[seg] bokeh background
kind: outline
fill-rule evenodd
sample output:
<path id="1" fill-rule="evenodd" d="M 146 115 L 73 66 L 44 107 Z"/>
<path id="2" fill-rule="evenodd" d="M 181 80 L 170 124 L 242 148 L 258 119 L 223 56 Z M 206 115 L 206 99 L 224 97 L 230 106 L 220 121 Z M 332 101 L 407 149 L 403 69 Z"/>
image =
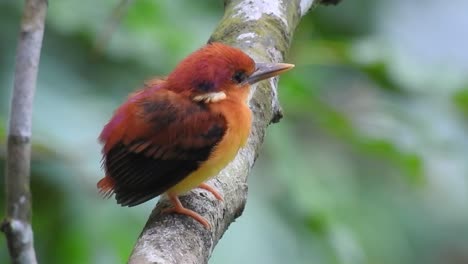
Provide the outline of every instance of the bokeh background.
<path id="1" fill-rule="evenodd" d="M 229 229 L 214 251 L 211 263 L 321 263 L 325 264 L 468 263 L 468 28 L 468 1 L 346 0 L 337 7 L 321 7 L 306 16 L 298 28 L 287 61 L 297 64 L 295 69 L 281 77 L 279 94 L 286 115 L 281 122 L 269 127 L 262 152 L 249 180 L 249 198 L 245 212 Z M 223 1 L 135 0 L 100 56 L 93 53 L 93 46 L 116 4 L 116 0 L 50 1 L 34 109 L 32 179 L 35 243 L 40 263 L 125 263 L 155 201 L 133 208 L 120 208 L 111 200 L 100 199 L 94 185 L 102 175 L 97 135 L 114 110 L 130 92 L 151 76 L 167 74 L 182 58 L 205 43 L 223 14 Z M 3 219 L 4 206 L 3 183 L 7 118 L 13 80 L 14 58 L 23 1 L 0 0 L 0 188 L 0 215 Z M 0 236 L 0 263 L 8 263 L 5 237 Z"/>

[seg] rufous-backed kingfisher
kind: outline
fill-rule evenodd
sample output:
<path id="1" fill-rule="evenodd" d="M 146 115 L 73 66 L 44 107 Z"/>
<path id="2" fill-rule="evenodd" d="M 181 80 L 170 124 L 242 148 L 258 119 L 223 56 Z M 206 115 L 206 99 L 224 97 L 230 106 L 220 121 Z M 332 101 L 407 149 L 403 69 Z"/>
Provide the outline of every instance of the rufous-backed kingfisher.
<path id="1" fill-rule="evenodd" d="M 97 185 L 101 193 L 107 196 L 114 194 L 118 204 L 125 206 L 134 206 L 165 193 L 173 205 L 168 211 L 191 216 L 209 229 L 209 222 L 197 213 L 182 206 L 178 196 L 198 186 L 209 191 L 219 200 L 223 198 L 214 188 L 203 182 L 218 174 L 236 155 L 239 149 L 246 144 L 251 129 L 252 117 L 247 101 L 251 85 L 257 82 L 278 75 L 290 69 L 295 65 L 282 63 L 257 63 L 241 50 L 219 43 L 210 43 L 193 53 L 180 62 L 167 78 L 149 80 L 144 88 L 130 95 L 125 103 L 118 108 L 99 136 L 99 140 L 103 145 L 102 151 L 105 176 Z"/>

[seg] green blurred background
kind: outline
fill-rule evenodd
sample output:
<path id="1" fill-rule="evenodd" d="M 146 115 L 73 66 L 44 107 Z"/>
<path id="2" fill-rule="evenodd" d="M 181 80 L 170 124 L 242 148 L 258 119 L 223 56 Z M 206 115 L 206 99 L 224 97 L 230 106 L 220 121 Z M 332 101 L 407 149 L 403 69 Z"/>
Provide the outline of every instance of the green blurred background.
<path id="1" fill-rule="evenodd" d="M 467 136 L 468 98 L 468 1 L 346 0 L 337 7 L 320 7 L 304 18 L 297 31 L 287 61 L 297 64 L 295 69 L 280 78 L 280 98 L 286 115 L 281 122 L 269 127 L 262 152 L 249 180 L 249 198 L 245 212 L 229 229 L 216 248 L 210 262 L 215 264 L 254 263 L 392 264 L 397 263 L 468 263 L 468 140 Z M 133 208 L 120 208 L 111 200 L 102 200 L 97 193 L 95 184 L 102 175 L 97 135 L 114 110 L 130 92 L 151 76 L 167 74 L 182 58 L 205 43 L 223 14 L 223 1 L 172 1 L 138 0 L 132 5 L 100 57 L 93 54 L 93 46 L 112 10 L 117 4 L 115 0 L 50 1 L 34 108 L 32 182 L 35 242 L 40 263 L 125 263 L 155 201 Z M 13 76 L 15 50 L 23 1 L 1 0 L 0 5 L 0 184 L 3 190 L 6 126 Z M 9 262 L 3 234 L 0 239 L 0 264 Z M 1 191 L 0 210 L 4 213 L 4 195 Z"/>

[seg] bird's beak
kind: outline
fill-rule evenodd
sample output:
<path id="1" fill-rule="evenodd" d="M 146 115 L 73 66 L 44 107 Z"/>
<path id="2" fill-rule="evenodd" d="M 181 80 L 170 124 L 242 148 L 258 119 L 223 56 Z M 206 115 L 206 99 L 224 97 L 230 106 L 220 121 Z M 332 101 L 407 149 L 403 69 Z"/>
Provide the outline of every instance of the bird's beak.
<path id="1" fill-rule="evenodd" d="M 253 84 L 259 81 L 267 79 L 276 76 L 293 68 L 294 66 L 293 64 L 281 63 L 256 63 L 256 69 L 254 73 L 246 79 L 249 84 Z"/>

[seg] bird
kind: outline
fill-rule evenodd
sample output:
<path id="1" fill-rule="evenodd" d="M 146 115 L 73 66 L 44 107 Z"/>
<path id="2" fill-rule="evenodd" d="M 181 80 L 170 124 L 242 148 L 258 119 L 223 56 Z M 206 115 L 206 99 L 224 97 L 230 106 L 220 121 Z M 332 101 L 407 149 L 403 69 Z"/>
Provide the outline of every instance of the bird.
<path id="1" fill-rule="evenodd" d="M 248 104 L 249 93 L 252 84 L 278 75 L 293 68 L 294 64 L 280 63 L 257 63 L 249 56 L 238 48 L 217 42 L 212 42 L 202 47 L 182 60 L 167 77 L 147 80 L 141 89 L 129 95 L 127 99 L 114 113 L 99 135 L 99 140 L 102 145 L 102 166 L 106 174 L 97 184 L 100 193 L 107 198 L 114 195 L 118 205 L 131 207 L 138 205 L 160 195 L 166 195 L 172 206 L 164 212 L 182 214 L 193 218 L 207 228 L 211 228 L 209 222 L 195 211 L 185 208 L 178 197 L 197 187 L 202 188 L 212 193 L 216 199 L 223 201 L 223 197 L 216 189 L 204 182 L 217 175 L 235 156 L 246 143 L 252 126 L 252 114 Z"/>

